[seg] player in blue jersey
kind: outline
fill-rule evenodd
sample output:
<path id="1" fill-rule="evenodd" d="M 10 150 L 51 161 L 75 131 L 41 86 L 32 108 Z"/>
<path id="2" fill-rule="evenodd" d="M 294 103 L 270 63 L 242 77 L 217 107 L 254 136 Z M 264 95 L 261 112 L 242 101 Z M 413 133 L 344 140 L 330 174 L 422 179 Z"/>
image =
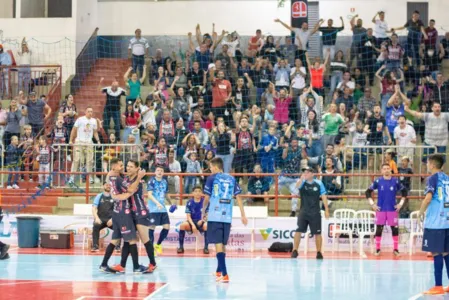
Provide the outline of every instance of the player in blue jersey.
<path id="1" fill-rule="evenodd" d="M 234 198 L 236 198 L 241 212 L 241 220 L 244 225 L 247 225 L 247 220 L 243 206 L 242 200 L 240 196 L 241 190 L 234 177 L 223 172 L 223 160 L 217 156 L 210 161 L 210 167 L 212 175 L 208 177 L 204 188 L 204 192 L 206 196 L 203 206 L 203 216 L 206 216 L 206 209 L 210 201 L 208 216 L 207 217 L 208 235 L 208 242 L 214 244 L 216 249 L 216 255 L 218 263 L 217 269 L 215 274 L 217 282 L 229 282 L 229 278 L 226 267 L 225 256 L 226 258 L 225 250 L 230 234 L 234 202 Z"/>
<path id="2" fill-rule="evenodd" d="M 419 214 L 422 219 L 425 213 L 424 226 L 424 230 L 422 250 L 428 252 L 432 253 L 434 261 L 434 270 L 435 286 L 423 294 L 430 295 L 441 295 L 449 292 L 449 287 L 443 288 L 442 284 L 443 270 L 444 263 L 449 276 L 449 185 L 449 176 L 442 171 L 445 159 L 444 155 L 440 154 L 433 154 L 428 157 L 427 166 L 428 170 L 431 174 L 427 179 L 425 191 L 425 197 L 422 203 Z"/>
<path id="3" fill-rule="evenodd" d="M 310 227 L 310 233 L 314 235 L 315 239 L 317 252 L 316 259 L 322 260 L 323 256 L 321 252 L 322 246 L 321 223 L 320 199 L 322 199 L 325 210 L 325 218 L 329 219 L 329 210 L 326 193 L 326 190 L 322 182 L 314 178 L 313 168 L 307 167 L 302 169 L 303 173 L 301 177 L 296 183 L 295 188 L 299 190 L 299 195 L 301 199 L 299 212 L 297 218 L 297 227 L 294 238 L 294 247 L 291 256 L 293 258 L 297 258 L 301 239 L 301 233 L 303 234 L 307 232 L 307 228 Z"/>
<path id="4" fill-rule="evenodd" d="M 115 201 L 113 209 L 112 221 L 113 223 L 113 232 L 111 242 L 106 249 L 103 261 L 100 267 L 101 271 L 109 273 L 116 273 L 116 271 L 108 267 L 108 262 L 116 246 L 123 237 L 124 243 L 122 253 L 122 260 L 121 264 L 126 265 L 127 256 L 131 253 L 135 273 L 147 273 L 149 268 L 139 265 L 138 259 L 137 238 L 136 229 L 132 215 L 130 202 L 128 201 L 129 195 L 128 193 L 133 193 L 137 190 L 138 184 L 145 175 L 145 172 L 139 170 L 138 175 L 138 180 L 130 185 L 125 181 L 122 174 L 124 169 L 123 162 L 119 159 L 111 159 L 111 170 L 107 176 L 107 180 L 110 184 L 112 197 Z"/>
<path id="5" fill-rule="evenodd" d="M 155 176 L 149 180 L 147 187 L 148 195 L 149 200 L 148 205 L 150 213 L 150 226 L 149 233 L 150 241 L 154 243 L 154 231 L 157 226 L 163 226 L 157 243 L 154 247 L 158 254 L 162 254 L 162 243 L 168 235 L 170 227 L 170 222 L 167 210 L 165 204 L 165 199 L 172 206 L 172 202 L 168 194 L 168 181 L 164 177 L 164 166 L 157 166 L 155 170 Z"/>
<path id="6" fill-rule="evenodd" d="M 382 176 L 374 181 L 365 193 L 371 207 L 376 213 L 376 232 L 375 236 L 376 246 L 375 256 L 379 256 L 381 251 L 381 242 L 382 232 L 385 225 L 390 226 L 392 231 L 392 235 L 394 247 L 393 252 L 395 256 L 399 256 L 398 246 L 399 238 L 398 215 L 399 210 L 402 208 L 407 196 L 407 190 L 400 182 L 399 178 L 395 177 L 392 177 L 392 170 L 389 164 L 384 163 L 381 170 Z M 378 199 L 376 204 L 372 198 L 372 194 L 374 190 L 378 190 Z M 400 203 L 396 204 L 396 195 L 400 190 L 402 197 Z"/>
<path id="7" fill-rule="evenodd" d="M 207 216 L 202 216 L 202 211 L 204 203 L 204 198 L 202 195 L 202 186 L 196 186 L 193 190 L 193 198 L 188 201 L 185 211 L 187 216 L 187 221 L 183 222 L 180 226 L 179 237 L 179 247 L 176 253 L 184 253 L 184 242 L 186 231 L 190 234 L 204 233 L 204 245 L 203 254 L 209 254 L 208 246 L 207 233 L 207 225 L 206 220 Z M 207 214 L 207 208 L 206 211 Z"/>
<path id="8" fill-rule="evenodd" d="M 148 273 L 152 273 L 156 268 L 156 264 L 153 245 L 149 238 L 149 227 L 150 225 L 149 212 L 145 202 L 142 182 L 138 175 L 140 168 L 139 162 L 130 159 L 127 164 L 127 175 L 125 178 L 125 182 L 129 185 L 133 185 L 137 180 L 138 184 L 136 192 L 122 194 L 123 198 L 128 196 L 131 206 L 132 216 L 140 239 L 146 250 L 150 263 L 148 269 Z M 124 273 L 126 266 L 126 260 L 122 260 L 121 264 L 113 266 L 112 269 L 117 272 Z M 128 253 L 124 253 L 124 257 L 128 257 Z M 127 251 L 125 248 L 123 252 Z"/>

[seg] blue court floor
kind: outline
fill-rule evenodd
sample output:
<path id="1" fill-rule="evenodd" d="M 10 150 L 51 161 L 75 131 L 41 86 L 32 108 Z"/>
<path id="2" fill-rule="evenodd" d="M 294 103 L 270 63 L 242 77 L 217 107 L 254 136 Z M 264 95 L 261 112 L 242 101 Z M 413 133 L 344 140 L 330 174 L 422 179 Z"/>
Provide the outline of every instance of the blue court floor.
<path id="1" fill-rule="evenodd" d="M 420 293 L 431 287 L 433 283 L 433 261 L 419 260 L 409 260 L 408 255 L 404 255 L 405 259 L 361 260 L 355 254 L 353 259 L 327 258 L 322 262 L 316 261 L 313 257 L 296 259 L 255 256 L 248 258 L 231 257 L 226 259 L 231 282 L 227 284 L 216 284 L 212 275 L 216 267 L 215 256 L 212 251 L 209 257 L 158 257 L 158 268 L 153 274 L 139 275 L 117 275 L 100 273 L 98 267 L 102 259 L 102 255 L 90 255 L 20 254 L 12 252 L 10 260 L 0 261 L 0 299 L 165 299 L 245 299 L 333 299 L 338 300 L 359 299 L 363 300 L 416 299 L 449 299 L 449 295 L 420 297 Z M 119 261 L 119 257 L 115 256 L 110 260 L 110 265 Z M 147 263 L 147 257 L 141 256 L 141 263 Z M 129 259 L 127 271 L 131 272 L 131 259 Z M 449 284 L 445 273 L 445 285 Z"/>

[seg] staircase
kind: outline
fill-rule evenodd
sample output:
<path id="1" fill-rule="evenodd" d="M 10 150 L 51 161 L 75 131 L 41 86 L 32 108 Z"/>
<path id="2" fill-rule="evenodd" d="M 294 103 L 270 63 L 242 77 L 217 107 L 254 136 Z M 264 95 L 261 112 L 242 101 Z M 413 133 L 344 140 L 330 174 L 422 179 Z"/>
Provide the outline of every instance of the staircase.
<path id="1" fill-rule="evenodd" d="M 124 89 L 125 85 L 123 81 L 123 76 L 131 64 L 128 59 L 111 59 L 101 58 L 103 59 L 98 59 L 88 75 L 84 79 L 79 90 L 76 92 L 75 101 L 79 115 L 83 116 L 88 106 L 93 107 L 94 117 L 103 120 L 103 113 L 106 100 L 106 96 L 102 94 L 98 87 L 101 77 L 105 78 L 101 87 L 110 86 L 114 79 L 118 80 L 120 86 Z"/>

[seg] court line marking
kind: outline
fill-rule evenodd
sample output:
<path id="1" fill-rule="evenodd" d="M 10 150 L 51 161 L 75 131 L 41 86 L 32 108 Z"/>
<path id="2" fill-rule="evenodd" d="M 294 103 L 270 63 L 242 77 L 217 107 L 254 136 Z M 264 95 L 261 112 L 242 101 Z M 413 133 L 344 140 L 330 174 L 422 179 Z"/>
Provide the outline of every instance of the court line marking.
<path id="1" fill-rule="evenodd" d="M 261 258 L 261 256 L 256 256 L 258 257 L 253 258 L 253 260 L 260 260 Z"/>
<path id="2" fill-rule="evenodd" d="M 151 299 L 156 295 L 162 291 L 167 287 L 169 286 L 169 283 L 166 283 L 165 285 L 158 289 L 153 292 L 145 298 L 143 299 L 146 300 Z"/>
<path id="3" fill-rule="evenodd" d="M 408 299 L 409 300 L 416 300 L 422 297 L 424 295 L 421 293 L 418 294 L 413 296 Z"/>
<path id="4" fill-rule="evenodd" d="M 141 300 L 143 298 L 135 297 L 129 297 L 111 296 L 83 296 L 75 300 L 82 300 L 91 298 L 96 299 L 132 299 L 136 300 L 137 299 Z"/>

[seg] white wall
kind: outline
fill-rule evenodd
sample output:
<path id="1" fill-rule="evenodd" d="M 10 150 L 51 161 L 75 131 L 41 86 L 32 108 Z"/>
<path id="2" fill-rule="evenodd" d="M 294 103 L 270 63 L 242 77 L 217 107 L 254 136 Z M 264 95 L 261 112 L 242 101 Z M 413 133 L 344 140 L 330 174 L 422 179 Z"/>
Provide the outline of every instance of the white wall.
<path id="1" fill-rule="evenodd" d="M 95 29 L 98 25 L 97 16 L 97 2 L 92 0 L 77 0 L 76 13 L 76 42 L 77 40 L 76 49 L 76 56 L 80 53 L 86 42 L 90 37 Z"/>
<path id="2" fill-rule="evenodd" d="M 12 18 L 13 16 L 13 0 L 1 0 L 0 3 L 0 18 Z"/>

